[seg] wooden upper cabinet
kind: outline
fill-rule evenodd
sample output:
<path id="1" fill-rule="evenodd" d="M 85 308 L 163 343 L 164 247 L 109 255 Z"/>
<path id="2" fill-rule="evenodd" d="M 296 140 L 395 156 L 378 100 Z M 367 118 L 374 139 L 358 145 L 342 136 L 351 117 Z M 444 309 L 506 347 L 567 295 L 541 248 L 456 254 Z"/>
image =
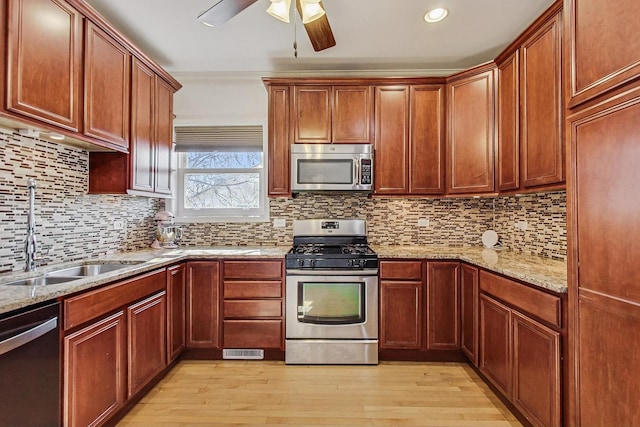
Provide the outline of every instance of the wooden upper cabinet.
<path id="1" fill-rule="evenodd" d="M 155 75 L 154 122 L 154 145 L 155 149 L 154 174 L 154 193 L 159 194 L 172 195 L 171 177 L 173 144 L 173 95 L 174 91 L 172 87 L 157 75 Z"/>
<path id="2" fill-rule="evenodd" d="M 127 50 L 106 33 L 95 26 L 90 21 L 86 21 L 85 40 L 85 75 L 84 133 L 89 136 L 113 143 L 126 149 L 129 147 L 130 105 L 130 73 L 131 55 Z"/>
<path id="3" fill-rule="evenodd" d="M 155 76 L 152 70 L 134 58 L 132 70 L 132 131 L 130 157 L 131 155 L 131 168 L 130 189 L 147 192 L 153 192 L 155 183 L 154 172 L 154 163 L 155 159 L 154 144 L 155 133 L 154 128 Z"/>
<path id="4" fill-rule="evenodd" d="M 496 189 L 500 191 L 515 190 L 520 187 L 520 170 L 519 166 L 520 158 L 519 145 L 520 141 L 519 128 L 519 53 L 517 49 L 505 60 L 498 64 L 498 117 L 497 136 Z"/>
<path id="5" fill-rule="evenodd" d="M 134 58 L 132 69 L 132 95 L 131 99 L 132 115 L 131 147 L 130 152 L 131 173 L 129 189 L 151 195 L 162 196 L 171 195 L 171 163 L 173 139 L 173 88 L 142 62 Z"/>
<path id="6" fill-rule="evenodd" d="M 409 190 L 408 158 L 409 152 L 408 123 L 409 117 L 408 113 L 409 105 L 409 86 L 378 86 L 375 90 L 375 155 L 374 182 L 376 194 L 407 194 Z"/>
<path id="7" fill-rule="evenodd" d="M 80 128 L 80 120 L 82 72 L 82 16 L 78 11 L 62 0 L 9 0 L 8 4 L 7 55 L 7 107 L 9 111 L 77 132 Z M 47 25 L 43 25 L 43 19 L 47 20 Z"/>
<path id="8" fill-rule="evenodd" d="M 562 99 L 561 72 L 561 11 L 554 15 L 523 43 L 520 49 L 520 66 L 521 98 L 520 125 L 522 186 L 527 187 L 562 183 L 564 178 L 563 108 Z"/>
<path id="9" fill-rule="evenodd" d="M 494 192 L 494 154 L 495 90 L 494 86 L 495 76 L 495 67 L 480 66 L 478 70 L 471 70 L 453 78 L 448 84 L 448 107 L 449 129 L 447 136 L 447 192 L 451 194 L 480 193 Z"/>
<path id="10" fill-rule="evenodd" d="M 331 122 L 332 86 L 294 86 L 294 101 L 293 105 L 294 123 L 294 143 L 331 143 L 332 139 L 331 132 L 332 127 Z"/>
<path id="11" fill-rule="evenodd" d="M 370 143 L 373 117 L 373 107 L 372 90 L 371 86 L 339 85 L 296 85 L 294 89 L 293 113 L 294 143 Z"/>
<path id="12" fill-rule="evenodd" d="M 640 3 L 636 0 L 617 0 L 603 8 L 601 2 L 585 0 L 565 0 L 565 48 L 567 69 L 565 74 L 567 81 L 569 107 L 574 107 L 586 101 L 637 78 L 640 74 L 640 37 L 637 37 L 637 27 L 640 20 Z"/>
<path id="13" fill-rule="evenodd" d="M 443 194 L 445 190 L 444 156 L 445 140 L 445 85 L 417 85 L 410 87 L 409 129 L 410 146 L 409 167 L 409 193 L 414 194 Z"/>
<path id="14" fill-rule="evenodd" d="M 332 124 L 332 141 L 335 143 L 371 143 L 372 140 L 371 135 L 373 117 L 373 91 L 371 86 L 333 86 L 333 93 Z"/>
<path id="15" fill-rule="evenodd" d="M 269 196 L 291 196 L 290 177 L 290 155 L 291 133 L 290 125 L 291 97 L 291 87 L 286 85 L 268 86 L 268 192 Z"/>

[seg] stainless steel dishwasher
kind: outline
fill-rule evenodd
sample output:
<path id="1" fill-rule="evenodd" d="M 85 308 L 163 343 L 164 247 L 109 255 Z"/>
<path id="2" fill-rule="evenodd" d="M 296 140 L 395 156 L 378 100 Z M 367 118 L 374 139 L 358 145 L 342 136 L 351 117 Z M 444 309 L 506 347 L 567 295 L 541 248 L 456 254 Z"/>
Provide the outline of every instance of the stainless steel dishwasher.
<path id="1" fill-rule="evenodd" d="M 0 376 L 2 383 L 0 390 L 0 426 L 32 427 L 30 426 L 47 427 L 59 426 L 61 422 L 60 413 L 60 357 L 59 334 L 59 303 L 53 303 L 0 318 Z"/>

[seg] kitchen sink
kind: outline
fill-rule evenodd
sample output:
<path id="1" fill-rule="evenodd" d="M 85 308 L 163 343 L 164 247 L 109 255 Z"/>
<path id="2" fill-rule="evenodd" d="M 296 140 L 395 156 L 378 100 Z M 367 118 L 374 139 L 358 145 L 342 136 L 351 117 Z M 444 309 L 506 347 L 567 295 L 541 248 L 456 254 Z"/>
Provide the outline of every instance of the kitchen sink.
<path id="1" fill-rule="evenodd" d="M 82 277 L 93 276 L 118 270 L 132 265 L 134 264 L 110 263 L 93 263 L 91 264 L 86 264 L 54 271 L 47 273 L 46 277 L 67 277 L 71 276 Z"/>
<path id="2" fill-rule="evenodd" d="M 43 276 L 39 276 L 41 277 L 30 278 L 7 283 L 4 285 L 13 286 L 41 286 L 57 284 L 73 281 L 79 279 L 79 277 L 59 277 Z"/>
<path id="3" fill-rule="evenodd" d="M 63 269 L 51 271 L 41 276 L 14 281 L 4 284 L 11 286 L 33 286 L 31 287 L 59 284 L 81 279 L 87 277 L 91 277 L 125 268 L 137 264 L 142 263 L 142 261 L 137 262 L 122 263 L 108 262 L 93 262 L 72 267 L 68 267 Z"/>

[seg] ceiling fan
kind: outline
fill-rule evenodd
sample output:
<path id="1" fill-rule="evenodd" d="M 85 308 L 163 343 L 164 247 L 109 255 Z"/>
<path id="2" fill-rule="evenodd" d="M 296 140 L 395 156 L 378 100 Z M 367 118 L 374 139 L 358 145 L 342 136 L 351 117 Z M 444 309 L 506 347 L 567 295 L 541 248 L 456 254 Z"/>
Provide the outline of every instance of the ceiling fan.
<path id="1" fill-rule="evenodd" d="M 296 5 L 296 9 L 298 13 L 303 20 L 303 24 L 315 51 L 321 51 L 337 45 L 321 0 L 294 0 Z M 216 27 L 221 25 L 259 0 L 218 0 L 213 6 L 198 16 L 198 20 L 207 25 Z M 268 10 L 268 13 L 285 22 L 289 22 L 289 12 L 291 0 L 269 0 L 273 3 Z M 307 12 L 312 9 L 316 12 Z M 274 7 L 277 8 L 274 12 Z"/>

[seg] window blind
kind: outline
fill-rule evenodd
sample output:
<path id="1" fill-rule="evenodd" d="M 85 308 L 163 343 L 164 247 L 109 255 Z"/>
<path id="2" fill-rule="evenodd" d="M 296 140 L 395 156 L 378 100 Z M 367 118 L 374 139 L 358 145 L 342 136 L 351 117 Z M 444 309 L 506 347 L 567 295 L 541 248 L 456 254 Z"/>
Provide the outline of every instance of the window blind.
<path id="1" fill-rule="evenodd" d="M 253 125 L 249 126 L 179 126 L 175 127 L 175 152 L 203 152 L 220 151 L 224 152 L 245 151 L 262 151 L 263 147 L 263 127 L 260 125 Z"/>

